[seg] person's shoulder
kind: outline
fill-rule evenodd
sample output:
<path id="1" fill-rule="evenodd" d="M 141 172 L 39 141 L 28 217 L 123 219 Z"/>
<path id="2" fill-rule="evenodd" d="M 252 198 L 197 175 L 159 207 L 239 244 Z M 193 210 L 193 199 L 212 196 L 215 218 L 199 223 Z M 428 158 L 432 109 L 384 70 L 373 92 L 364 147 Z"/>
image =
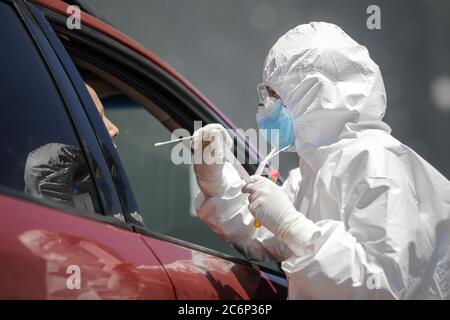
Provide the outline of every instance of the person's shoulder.
<path id="1" fill-rule="evenodd" d="M 286 181 L 296 181 L 301 179 L 301 172 L 299 167 L 293 169 L 288 172 L 288 177 L 287 175 Z"/>
<path id="2" fill-rule="evenodd" d="M 379 156 L 379 152 L 393 152 L 397 153 L 405 151 L 408 148 L 401 142 L 389 133 L 381 130 L 368 130 L 360 134 L 359 134 L 357 138 L 351 140 L 342 150 L 347 153 L 351 152 L 356 155 L 359 154 L 365 154 L 369 156 Z"/>
<path id="3" fill-rule="evenodd" d="M 388 133 L 378 130 L 372 130 L 363 133 L 356 138 L 351 140 L 340 149 L 335 151 L 328 160 L 334 162 L 336 175 L 348 176 L 350 172 L 354 179 L 357 175 L 379 177 L 388 177 L 387 164 L 391 163 L 393 156 L 394 158 L 405 151 L 407 147 Z"/>

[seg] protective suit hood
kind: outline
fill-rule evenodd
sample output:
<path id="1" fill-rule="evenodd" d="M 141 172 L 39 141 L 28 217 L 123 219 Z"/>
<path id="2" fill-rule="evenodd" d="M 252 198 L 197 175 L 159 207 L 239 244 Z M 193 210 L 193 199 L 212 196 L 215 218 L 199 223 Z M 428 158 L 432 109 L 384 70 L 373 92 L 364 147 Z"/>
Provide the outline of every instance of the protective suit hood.
<path id="1" fill-rule="evenodd" d="M 293 116 L 295 132 L 296 151 L 302 157 L 319 148 L 331 145 L 343 139 L 355 137 L 357 132 L 367 129 L 379 129 L 390 132 L 389 126 L 382 121 L 386 107 L 386 94 L 381 74 L 378 65 L 372 61 L 366 48 L 353 40 L 340 28 L 333 24 L 321 22 L 313 22 L 308 24 L 300 25 L 289 31 L 276 42 L 269 52 L 264 63 L 263 74 L 264 83 L 272 88 L 281 98 Z"/>

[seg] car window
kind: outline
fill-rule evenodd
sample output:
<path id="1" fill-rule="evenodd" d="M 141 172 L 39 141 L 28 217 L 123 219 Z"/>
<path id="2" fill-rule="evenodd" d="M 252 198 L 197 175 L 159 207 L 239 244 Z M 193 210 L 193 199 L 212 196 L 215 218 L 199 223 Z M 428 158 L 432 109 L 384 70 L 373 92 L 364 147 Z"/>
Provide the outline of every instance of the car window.
<path id="1" fill-rule="evenodd" d="M 194 208 L 194 198 L 198 192 L 198 188 L 193 170 L 193 166 L 189 164 L 174 164 L 171 159 L 172 145 L 155 148 L 154 143 L 161 141 L 170 140 L 171 133 L 162 123 L 145 109 L 123 94 L 102 99 L 108 118 L 120 129 L 120 134 L 115 140 L 116 145 L 137 201 L 146 227 L 150 230 L 236 256 L 240 256 L 238 252 L 214 233 L 197 217 Z M 184 149 L 189 155 L 190 149 Z"/>
<path id="2" fill-rule="evenodd" d="M 68 206 L 84 212 L 92 213 L 101 211 L 96 191 L 85 156 L 79 142 L 72 123 L 55 85 L 39 53 L 15 12 L 7 4 L 0 2 L 0 38 L 2 43 L 0 53 L 0 100 L 1 104 L 0 119 L 0 186 L 13 189 L 36 199 L 44 199 L 56 204 Z"/>

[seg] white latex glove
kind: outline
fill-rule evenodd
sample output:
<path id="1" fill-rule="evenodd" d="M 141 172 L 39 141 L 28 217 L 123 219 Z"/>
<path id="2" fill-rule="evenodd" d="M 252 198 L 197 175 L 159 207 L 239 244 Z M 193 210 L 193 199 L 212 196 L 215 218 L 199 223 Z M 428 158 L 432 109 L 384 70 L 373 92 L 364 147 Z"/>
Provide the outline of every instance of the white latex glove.
<path id="1" fill-rule="evenodd" d="M 242 188 L 242 192 L 249 193 L 249 212 L 265 227 L 275 235 L 289 247 L 293 246 L 297 247 L 300 244 L 305 244 L 310 241 L 315 239 L 320 233 L 320 229 L 311 221 L 298 212 L 282 189 L 268 178 L 257 175 L 253 175 L 248 183 Z"/>
<path id="2" fill-rule="evenodd" d="M 216 196 L 225 191 L 227 184 L 223 173 L 226 152 L 232 148 L 232 139 L 224 127 L 220 124 L 209 124 L 193 132 L 193 137 L 194 159 L 194 169 L 199 187 L 202 192 L 210 196 Z M 213 149 L 213 154 L 210 153 Z"/>

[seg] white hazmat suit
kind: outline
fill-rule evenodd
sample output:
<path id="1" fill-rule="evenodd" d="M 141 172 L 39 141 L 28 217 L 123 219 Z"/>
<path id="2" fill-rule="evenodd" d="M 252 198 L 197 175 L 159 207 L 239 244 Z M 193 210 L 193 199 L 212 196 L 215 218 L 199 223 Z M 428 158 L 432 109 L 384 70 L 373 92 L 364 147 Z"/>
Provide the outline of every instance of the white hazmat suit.
<path id="1" fill-rule="evenodd" d="M 253 224 L 254 218 L 249 209 L 249 195 L 241 191 L 244 183 L 229 163 L 214 168 L 198 164 L 195 169 L 201 190 L 196 199 L 196 208 L 199 217 L 217 233 L 251 259 L 280 261 L 289 282 L 288 299 L 408 299 L 415 298 L 450 299 L 450 182 L 410 148 L 391 136 L 389 126 L 382 121 L 386 107 L 386 94 L 379 67 L 372 61 L 366 48 L 358 44 L 335 25 L 326 23 L 311 23 L 291 29 L 277 41 L 268 54 L 263 71 L 263 82 L 277 93 L 293 117 L 295 136 L 295 148 L 300 158 L 299 169 L 293 170 L 281 188 L 295 209 L 295 215 L 299 217 L 283 235 L 275 235 L 265 227 L 255 228 Z M 265 195 L 270 200 L 270 186 Z M 209 170 L 216 170 L 214 174 L 204 173 Z"/>

